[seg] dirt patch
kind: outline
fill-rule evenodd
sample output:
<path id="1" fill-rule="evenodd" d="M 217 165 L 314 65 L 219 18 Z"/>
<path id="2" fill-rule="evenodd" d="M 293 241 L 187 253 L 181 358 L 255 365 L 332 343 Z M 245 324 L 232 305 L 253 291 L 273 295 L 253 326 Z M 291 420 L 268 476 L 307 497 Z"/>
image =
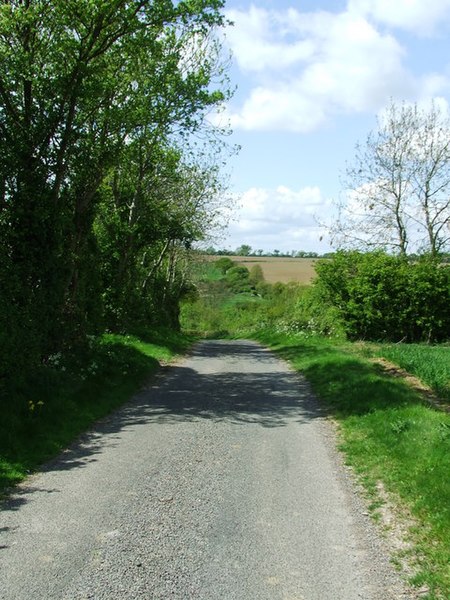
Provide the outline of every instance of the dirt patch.
<path id="1" fill-rule="evenodd" d="M 374 512 L 374 516 L 380 524 L 388 547 L 393 557 L 393 561 L 401 571 L 406 579 L 412 578 L 417 572 L 417 551 L 411 537 L 411 530 L 418 527 L 417 522 L 401 501 L 390 493 L 388 493 L 383 483 L 378 481 L 376 487 L 376 494 L 379 504 Z M 423 598 L 429 594 L 430 590 L 425 584 L 424 586 L 417 588 L 411 590 L 412 598 L 417 599 Z"/>

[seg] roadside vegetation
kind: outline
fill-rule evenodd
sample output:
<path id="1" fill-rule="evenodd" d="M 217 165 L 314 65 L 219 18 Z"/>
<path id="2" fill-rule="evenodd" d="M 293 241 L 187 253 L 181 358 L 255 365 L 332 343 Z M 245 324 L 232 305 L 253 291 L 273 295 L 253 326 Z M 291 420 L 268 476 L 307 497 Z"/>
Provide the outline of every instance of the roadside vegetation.
<path id="1" fill-rule="evenodd" d="M 149 3 L 135 2 L 73 2 L 4 2 L 0 7 L 0 322 L 0 490 L 16 482 L 60 450 L 94 422 L 128 399 L 160 363 L 185 350 L 195 336 L 251 337 L 269 345 L 302 371 L 340 424 L 343 450 L 371 493 L 375 509 L 380 502 L 380 482 L 417 523 L 410 531 L 417 563 L 416 584 L 427 586 L 430 599 L 450 598 L 450 415 L 427 406 L 421 394 L 401 378 L 392 378 L 373 359 L 380 356 L 417 375 L 448 405 L 450 397 L 450 270 L 448 252 L 449 190 L 450 147 L 444 117 L 435 107 L 428 117 L 417 109 L 391 107 L 390 120 L 378 135 L 370 135 L 349 174 L 363 212 L 355 224 L 353 206 L 342 206 L 333 236 L 352 247 L 371 249 L 380 242 L 397 255 L 380 252 L 341 251 L 315 263 L 315 283 L 267 283 L 261 263 L 248 268 L 225 257 L 192 263 L 192 248 L 222 225 L 229 208 L 219 167 L 229 152 L 221 129 L 212 127 L 208 114 L 224 105 L 231 95 L 216 31 L 227 25 L 222 1 Z M 264 253 L 244 244 L 235 253 L 240 257 Z M 316 254 L 292 251 L 291 258 L 317 258 Z M 353 239 L 361 227 L 366 229 L 362 239 Z M 423 247 L 427 255 L 409 254 Z"/>
<path id="2" fill-rule="evenodd" d="M 417 377 L 434 392 L 436 396 L 450 403 L 450 344 L 433 345 L 415 344 L 387 344 L 365 343 L 360 346 L 360 350 L 365 356 L 383 358 L 397 365 L 409 373 Z"/>
<path id="3" fill-rule="evenodd" d="M 79 347 L 76 352 L 52 354 L 40 368 L 17 380 L 9 389 L 15 400 L 14 405 L 3 407 L 0 422 L 0 491 L 18 482 L 44 462 L 56 455 L 97 420 L 105 416 L 128 400 L 163 362 L 169 361 L 176 355 L 185 351 L 192 340 L 183 334 L 161 329 L 147 333 L 142 331 L 135 335 L 107 333 L 101 336 L 91 336 L 83 348 Z"/>
<path id="4" fill-rule="evenodd" d="M 15 0 L 0 4 L 0 444 L 1 484 L 12 483 L 57 451 L 93 421 L 127 398 L 161 359 L 186 346 L 178 331 L 179 299 L 189 292 L 190 247 L 222 225 L 222 210 L 228 209 L 220 167 L 231 151 L 225 143 L 225 131 L 213 126 L 206 117 L 231 96 L 217 32 L 226 24 L 222 1 L 182 2 L 54 2 L 23 2 Z M 135 332 L 152 332 L 150 338 L 126 335 Z"/>
<path id="5" fill-rule="evenodd" d="M 407 575 L 428 600 L 449 598 L 450 588 L 450 414 L 445 409 L 450 409 L 450 268 L 430 257 L 412 261 L 378 252 L 361 254 L 353 251 L 337 253 L 334 258 L 317 263 L 317 277 L 313 285 L 266 283 L 262 269 L 245 269 L 224 256 L 213 262 L 203 261 L 198 264 L 196 291 L 182 304 L 181 319 L 185 330 L 212 337 L 251 337 L 272 348 L 304 375 L 338 424 L 342 450 L 365 486 L 374 517 L 381 521 L 386 502 L 393 505 L 396 519 L 403 524 L 403 544 L 394 557 L 399 566 L 408 563 L 412 569 Z M 442 410 L 438 410 L 401 374 L 399 366 L 417 377 L 443 402 Z M 385 523 L 387 537 L 393 534 Z"/>

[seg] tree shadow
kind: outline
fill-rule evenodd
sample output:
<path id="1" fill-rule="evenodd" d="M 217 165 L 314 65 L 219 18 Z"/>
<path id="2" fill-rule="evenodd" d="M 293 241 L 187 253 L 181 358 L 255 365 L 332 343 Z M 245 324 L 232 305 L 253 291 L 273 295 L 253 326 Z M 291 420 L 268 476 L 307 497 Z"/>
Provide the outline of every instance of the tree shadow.
<path id="1" fill-rule="evenodd" d="M 174 365 L 162 368 L 146 387 L 118 410 L 99 421 L 57 457 L 41 467 L 43 472 L 68 470 L 87 467 L 106 448 L 118 445 L 124 431 L 137 426 L 154 425 L 175 425 L 181 423 L 209 420 L 217 423 L 226 422 L 235 426 L 249 425 L 267 428 L 279 428 L 294 424 L 305 424 L 326 414 L 311 393 L 308 383 L 297 373 L 288 369 L 282 362 L 274 361 L 274 355 L 268 350 L 252 342 L 228 342 L 210 341 L 197 344 L 191 348 L 190 355 L 195 358 L 216 359 L 216 368 L 224 358 L 224 371 L 201 372 L 207 361 L 198 360 L 199 370 L 180 365 Z M 42 492 L 53 493 L 58 490 L 43 490 L 33 486 L 33 478 L 18 485 L 3 504 L 3 510 L 18 510 L 27 500 L 31 494 Z M 246 364 L 250 364 L 249 370 L 243 373 Z"/>
<path id="2" fill-rule="evenodd" d="M 60 493 L 60 490 L 56 489 L 47 489 L 33 485 L 28 482 L 28 484 L 15 486 L 17 487 L 11 489 L 11 494 L 6 497 L 0 505 L 1 510 L 10 511 L 18 511 L 22 506 L 28 502 L 29 496 L 31 494 L 49 494 Z M 6 527 L 0 527 L 0 533 L 8 531 L 12 528 Z"/>
<path id="3" fill-rule="evenodd" d="M 292 422 L 304 423 L 325 414 L 312 397 L 308 384 L 293 373 L 241 374 L 226 372 L 219 374 L 201 374 L 183 367 L 175 367 L 171 374 L 171 385 L 162 384 L 160 388 L 153 388 L 153 398 L 149 398 L 148 393 L 141 393 L 134 404 L 125 408 L 128 423 L 153 423 L 170 424 L 207 419 L 217 422 L 226 421 L 233 424 L 255 424 L 266 428 L 283 427 Z"/>
<path id="4" fill-rule="evenodd" d="M 423 398 L 402 380 L 393 377 L 383 369 L 381 365 L 359 359 L 351 354 L 346 354 L 330 346 L 310 346 L 299 344 L 293 346 L 282 347 L 276 350 L 276 354 L 289 361 L 294 361 L 297 356 L 307 357 L 313 359 L 302 371 L 307 379 L 320 396 L 322 402 L 331 415 L 341 417 L 366 414 L 375 411 L 381 411 L 413 404 L 423 404 Z"/>

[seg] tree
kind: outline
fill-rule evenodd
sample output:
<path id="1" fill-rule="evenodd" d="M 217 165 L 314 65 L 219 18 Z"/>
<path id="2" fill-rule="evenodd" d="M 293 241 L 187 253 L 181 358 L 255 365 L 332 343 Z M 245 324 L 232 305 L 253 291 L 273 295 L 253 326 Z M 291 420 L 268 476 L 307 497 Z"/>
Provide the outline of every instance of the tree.
<path id="1" fill-rule="evenodd" d="M 338 205 L 338 220 L 329 228 L 334 245 L 359 249 L 381 248 L 405 255 L 413 249 L 437 255 L 448 250 L 450 239 L 450 116 L 433 103 L 429 110 L 419 109 L 417 105 L 396 105 L 392 101 L 384 116 L 378 120 L 378 130 L 370 132 L 364 145 L 357 144 L 354 163 L 346 168 L 347 195 Z"/>
<path id="2" fill-rule="evenodd" d="M 140 256 L 148 275 L 155 262 L 145 263 L 150 255 L 159 257 L 167 244 L 167 250 L 158 266 L 163 268 L 173 282 L 175 247 L 203 234 L 193 216 L 197 194 L 205 182 L 194 167 L 194 137 L 205 130 L 205 115 L 228 95 L 219 61 L 220 49 L 212 32 L 224 23 L 221 0 L 184 1 L 148 0 L 83 1 L 11 0 L 0 4 L 0 299 L 0 371 L 5 372 L 22 355 L 35 362 L 96 325 L 104 290 L 98 287 L 105 270 L 100 262 L 108 247 L 120 267 L 124 294 Z M 178 182 L 182 181 L 182 210 L 178 210 L 172 184 L 168 211 L 163 206 L 168 186 L 160 174 L 168 172 L 170 164 Z M 106 232 L 114 237 L 108 240 L 104 230 L 99 250 L 98 213 L 110 225 L 117 220 Z M 206 209 L 198 212 L 205 218 Z"/>
<path id="3" fill-rule="evenodd" d="M 252 247 L 251 246 L 246 244 L 243 244 L 237 248 L 235 252 L 236 255 L 241 256 L 248 256 L 250 255 L 252 251 Z"/>

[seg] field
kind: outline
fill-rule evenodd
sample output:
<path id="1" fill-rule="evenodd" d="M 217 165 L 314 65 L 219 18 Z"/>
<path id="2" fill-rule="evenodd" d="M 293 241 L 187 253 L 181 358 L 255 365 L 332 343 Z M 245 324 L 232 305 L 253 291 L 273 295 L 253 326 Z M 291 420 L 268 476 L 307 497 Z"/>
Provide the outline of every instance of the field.
<path id="1" fill-rule="evenodd" d="M 246 267 L 249 269 L 256 264 L 261 266 L 265 280 L 269 283 L 282 282 L 280 283 L 295 282 L 310 284 L 315 275 L 315 270 L 314 266 L 318 259 L 277 257 L 229 256 L 229 258 L 238 264 Z M 217 260 L 220 256 L 211 256 L 210 260 Z"/>

